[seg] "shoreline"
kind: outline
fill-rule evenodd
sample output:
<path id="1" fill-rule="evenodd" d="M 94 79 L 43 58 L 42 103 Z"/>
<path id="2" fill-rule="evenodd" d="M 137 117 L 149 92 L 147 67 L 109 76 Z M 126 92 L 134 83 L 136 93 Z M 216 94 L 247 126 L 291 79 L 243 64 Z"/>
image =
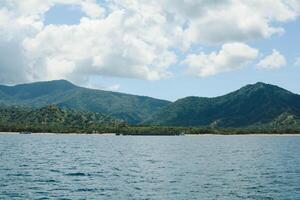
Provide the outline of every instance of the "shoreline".
<path id="1" fill-rule="evenodd" d="M 300 134 L 298 133 L 293 134 L 289 133 L 284 133 L 280 134 L 276 133 L 259 133 L 239 134 L 232 134 L 228 133 L 224 134 L 190 134 L 180 135 L 176 135 L 168 134 L 170 135 L 160 134 L 162 135 L 156 134 L 138 134 L 122 135 L 118 135 L 115 133 L 33 133 L 28 135 L 88 135 L 107 136 L 122 136 L 120 137 L 129 136 L 169 136 L 180 137 L 185 136 L 189 137 L 204 136 L 300 136 Z M 25 134 L 21 134 L 17 132 L 0 132 L 0 135 L 27 135 Z"/>

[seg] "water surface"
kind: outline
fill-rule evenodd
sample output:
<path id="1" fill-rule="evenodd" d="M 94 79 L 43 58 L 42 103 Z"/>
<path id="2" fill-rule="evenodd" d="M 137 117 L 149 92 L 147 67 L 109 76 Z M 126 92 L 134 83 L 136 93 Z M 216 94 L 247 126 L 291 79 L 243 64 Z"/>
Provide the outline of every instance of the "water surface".
<path id="1" fill-rule="evenodd" d="M 115 200 L 140 199 L 174 199 L 178 200 L 207 199 L 300 199 L 300 136 L 220 136 L 174 137 L 130 137 L 105 136 L 93 135 L 0 135 L 0 199 L 111 199 Z"/>

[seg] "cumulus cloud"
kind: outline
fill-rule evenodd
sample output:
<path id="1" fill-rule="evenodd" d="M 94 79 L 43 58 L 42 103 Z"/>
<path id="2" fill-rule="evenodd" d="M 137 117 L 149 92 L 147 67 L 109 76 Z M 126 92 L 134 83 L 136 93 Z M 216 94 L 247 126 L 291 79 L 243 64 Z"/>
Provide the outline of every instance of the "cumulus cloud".
<path id="1" fill-rule="evenodd" d="M 66 77 L 73 79 L 81 78 L 86 78 L 89 74 L 93 74 L 137 78 L 152 80 L 156 80 L 169 75 L 165 68 L 176 61 L 176 55 L 168 50 L 169 44 L 169 39 L 160 31 L 158 23 L 152 26 L 139 20 L 140 16 L 134 15 L 128 16 L 128 13 L 119 10 L 112 13 L 105 19 L 95 20 L 85 18 L 81 20 L 80 24 L 71 26 L 59 26 L 51 25 L 46 27 L 34 37 L 29 39 L 24 40 L 24 46 L 28 56 L 33 62 L 29 64 L 36 69 L 33 75 L 46 74 L 52 79 Z"/>
<path id="2" fill-rule="evenodd" d="M 42 22 L 42 17 L 38 14 L 46 11 L 54 1 L 45 1 L 49 3 L 36 5 L 36 12 L 29 10 L 22 5 L 19 5 L 22 11 L 12 12 L 13 17 L 17 16 L 19 12 L 34 14 L 41 26 L 22 26 L 18 24 L 23 15 L 19 16 L 18 20 L 5 19 L 1 17 L 3 26 L 2 31 L 11 31 L 15 33 L 16 37 L 4 33 L 4 35 L 12 38 L 5 45 L 13 47 L 15 52 L 20 52 L 15 58 L 6 56 L 9 60 L 1 63 L 1 68 L 0 82 L 17 82 L 38 80 L 67 78 L 76 82 L 83 82 L 87 81 L 90 75 L 101 75 L 125 77 L 154 80 L 169 76 L 171 73 L 167 71 L 168 66 L 176 62 L 176 54 L 169 50 L 172 44 L 170 37 L 164 29 L 165 22 L 163 16 L 157 15 L 157 19 L 155 19 L 155 9 L 149 6 L 144 8 L 144 12 L 140 13 L 129 11 L 122 9 L 115 9 L 105 17 L 102 16 L 103 11 L 97 9 L 92 1 L 78 1 L 83 8 L 87 13 L 87 17 L 81 19 L 80 23 L 76 25 L 52 25 L 44 26 Z M 22 72 L 17 68 L 24 68 L 22 76 L 16 75 L 10 71 L 15 71 Z M 15 24 L 17 31 L 12 28 L 7 28 L 7 24 Z M 16 38 L 21 32 L 26 33 L 18 39 Z M 76 0 L 68 2 L 72 4 L 76 3 Z M 10 16 L 5 13 L 2 16 Z M 17 59 L 19 63 L 14 63 Z M 25 27 L 28 32 L 24 31 Z"/>
<path id="3" fill-rule="evenodd" d="M 97 0 L 92 0 L 94 1 L 84 1 L 81 3 L 82 7 L 82 9 L 88 16 L 92 18 L 96 18 L 103 17 L 105 14 L 105 9 L 98 5 L 96 1 Z"/>
<path id="4" fill-rule="evenodd" d="M 228 43 L 224 44 L 219 52 L 213 52 L 209 54 L 202 53 L 190 55 L 182 62 L 188 66 L 188 73 L 192 75 L 196 75 L 202 77 L 214 75 L 222 72 L 229 71 L 240 68 L 247 65 L 248 63 L 257 58 L 258 54 L 258 50 L 250 47 L 248 45 L 241 43 Z"/>
<path id="5" fill-rule="evenodd" d="M 280 0 L 276 1 L 270 0 L 261 1 L 261 0 L 222 0 L 211 1 L 207 0 L 193 1 L 176 1 L 166 0 L 166 9 L 174 13 L 181 13 L 185 21 L 188 25 L 184 31 L 184 35 L 187 39 L 186 44 L 198 43 L 221 44 L 225 42 L 240 41 L 244 41 L 269 37 L 275 34 L 281 34 L 285 31 L 282 27 L 273 25 L 273 22 L 284 22 L 295 19 L 298 14 L 299 14 L 294 3 L 292 7 L 292 1 L 284 1 Z"/>
<path id="6" fill-rule="evenodd" d="M 267 56 L 261 60 L 259 62 L 256 66 L 261 69 L 278 69 L 283 67 L 286 66 L 286 60 L 284 56 L 278 51 L 274 49 L 273 48 L 272 54 Z"/>
<path id="7" fill-rule="evenodd" d="M 259 0 L 164 0 L 109 0 L 101 2 L 94 0 L 1 0 L 0 5 L 0 83 L 14 83 L 30 81 L 66 78 L 76 82 L 86 82 L 91 75 L 114 76 L 153 80 L 157 80 L 171 75 L 169 68 L 180 61 L 174 50 L 178 50 L 185 55 L 190 51 L 192 46 L 200 46 L 204 44 L 223 45 L 219 53 L 187 55 L 186 63 L 190 66 L 194 66 L 193 61 L 200 58 L 212 64 L 212 69 L 208 70 L 203 67 L 190 67 L 189 70 L 195 68 L 199 75 L 204 74 L 213 74 L 234 69 L 244 64 L 243 59 L 247 61 L 252 59 L 241 53 L 234 52 L 233 47 L 248 50 L 247 46 L 238 43 L 245 43 L 250 40 L 261 39 L 284 33 L 282 23 L 296 19 L 300 12 L 300 3 L 296 0 L 267 0 L 263 1 Z M 47 11 L 57 4 L 74 5 L 79 6 L 86 16 L 82 18 L 79 24 L 73 25 L 45 25 L 44 19 Z M 223 64 L 219 63 L 222 57 L 227 57 Z M 233 64 L 232 69 L 228 64 Z"/>

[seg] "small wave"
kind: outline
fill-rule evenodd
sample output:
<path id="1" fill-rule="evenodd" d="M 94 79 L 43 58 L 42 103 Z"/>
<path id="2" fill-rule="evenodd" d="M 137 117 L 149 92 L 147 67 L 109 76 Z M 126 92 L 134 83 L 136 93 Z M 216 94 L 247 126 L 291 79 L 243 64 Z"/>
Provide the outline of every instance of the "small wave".
<path id="1" fill-rule="evenodd" d="M 76 192 L 95 192 L 99 189 L 93 188 L 83 188 L 76 190 Z"/>
<path id="2" fill-rule="evenodd" d="M 86 173 L 78 172 L 74 172 L 76 173 L 70 173 L 64 174 L 67 176 L 90 176 L 90 174 Z"/>
<path id="3" fill-rule="evenodd" d="M 250 186 L 245 188 L 248 190 L 253 190 L 258 191 L 258 192 L 264 188 L 264 186 L 260 185 L 256 185 L 254 186 Z"/>
<path id="4" fill-rule="evenodd" d="M 57 183 L 58 181 L 53 179 L 49 179 L 47 180 L 40 180 L 37 182 L 46 183 Z"/>
<path id="5" fill-rule="evenodd" d="M 46 197 L 42 197 L 37 199 L 38 200 L 47 200 L 51 198 Z"/>
<path id="6" fill-rule="evenodd" d="M 117 167 L 116 167 L 111 168 L 115 171 L 121 171 L 121 169 Z"/>
<path id="7" fill-rule="evenodd" d="M 148 159 L 150 160 L 146 160 L 146 162 L 151 162 L 149 163 L 153 164 L 160 162 L 158 160 Z"/>
<path id="8" fill-rule="evenodd" d="M 138 187 L 134 187 L 135 190 L 142 190 L 142 188 Z"/>
<path id="9" fill-rule="evenodd" d="M 10 185 L 4 184 L 0 184 L 0 187 L 3 188 L 8 186 Z"/>
<path id="10" fill-rule="evenodd" d="M 28 167 L 30 165 L 24 164 L 22 164 L 18 167 Z"/>
<path id="11" fill-rule="evenodd" d="M 21 177 L 26 177 L 33 176 L 29 174 L 17 173 L 15 174 L 8 174 L 8 176 L 12 176 Z"/>
<path id="12" fill-rule="evenodd" d="M 61 172 L 59 170 L 51 169 L 48 171 L 53 172 Z"/>

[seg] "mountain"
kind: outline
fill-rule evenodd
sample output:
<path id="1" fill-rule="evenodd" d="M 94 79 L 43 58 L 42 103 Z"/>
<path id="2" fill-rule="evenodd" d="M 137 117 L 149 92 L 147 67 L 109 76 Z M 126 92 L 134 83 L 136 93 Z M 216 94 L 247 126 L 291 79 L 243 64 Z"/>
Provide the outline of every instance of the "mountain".
<path id="1" fill-rule="evenodd" d="M 123 124 L 123 122 L 102 114 L 92 112 L 82 111 L 78 111 L 65 109 L 61 109 L 53 105 L 48 105 L 50 106 L 39 108 L 33 108 L 9 106 L 10 107 L 2 106 L 0 108 L 0 131 L 12 131 L 33 130 L 36 132 L 76 132 L 82 132 L 87 131 L 91 132 L 100 128 L 102 131 L 104 126 L 113 127 Z"/>
<path id="2" fill-rule="evenodd" d="M 56 80 L 58 81 L 40 82 L 11 86 L 0 85 L 0 104 L 8 106 L 19 105 L 17 106 L 43 107 L 49 105 L 56 105 L 61 108 L 73 109 L 100 113 L 112 116 L 113 117 L 124 120 L 131 124 L 135 124 L 139 123 L 150 116 L 159 109 L 169 104 L 170 102 L 163 100 L 156 99 L 148 97 L 132 95 L 114 92 L 99 90 L 85 88 L 77 86 L 65 80 Z"/>
<path id="3" fill-rule="evenodd" d="M 188 126 L 200 126 L 223 127 L 245 127 L 257 125 L 291 123 L 295 123 L 299 120 L 300 114 L 300 95 L 294 94 L 277 86 L 261 83 L 260 82 L 253 85 L 248 85 L 232 93 L 222 96 L 213 98 L 191 97 L 184 98 L 170 104 L 158 111 L 152 116 L 143 122 L 145 124 L 165 125 Z"/>
<path id="4" fill-rule="evenodd" d="M 263 83 L 257 83 L 252 85 L 248 85 L 236 91 L 223 96 L 213 98 L 195 97 L 188 97 L 178 100 L 173 103 L 166 101 L 153 98 L 85 88 L 77 86 L 65 80 L 56 80 L 58 81 L 42 82 L 12 86 L 6 86 L 0 85 L 0 105 L 9 106 L 20 106 L 40 108 L 50 105 L 55 105 L 60 109 L 72 109 L 78 111 L 85 111 L 97 113 L 123 120 L 131 124 L 161 125 L 184 126 L 190 126 L 231 127 L 240 127 L 259 126 L 270 127 L 298 125 L 300 120 L 300 95 L 298 95 L 276 86 Z"/>

